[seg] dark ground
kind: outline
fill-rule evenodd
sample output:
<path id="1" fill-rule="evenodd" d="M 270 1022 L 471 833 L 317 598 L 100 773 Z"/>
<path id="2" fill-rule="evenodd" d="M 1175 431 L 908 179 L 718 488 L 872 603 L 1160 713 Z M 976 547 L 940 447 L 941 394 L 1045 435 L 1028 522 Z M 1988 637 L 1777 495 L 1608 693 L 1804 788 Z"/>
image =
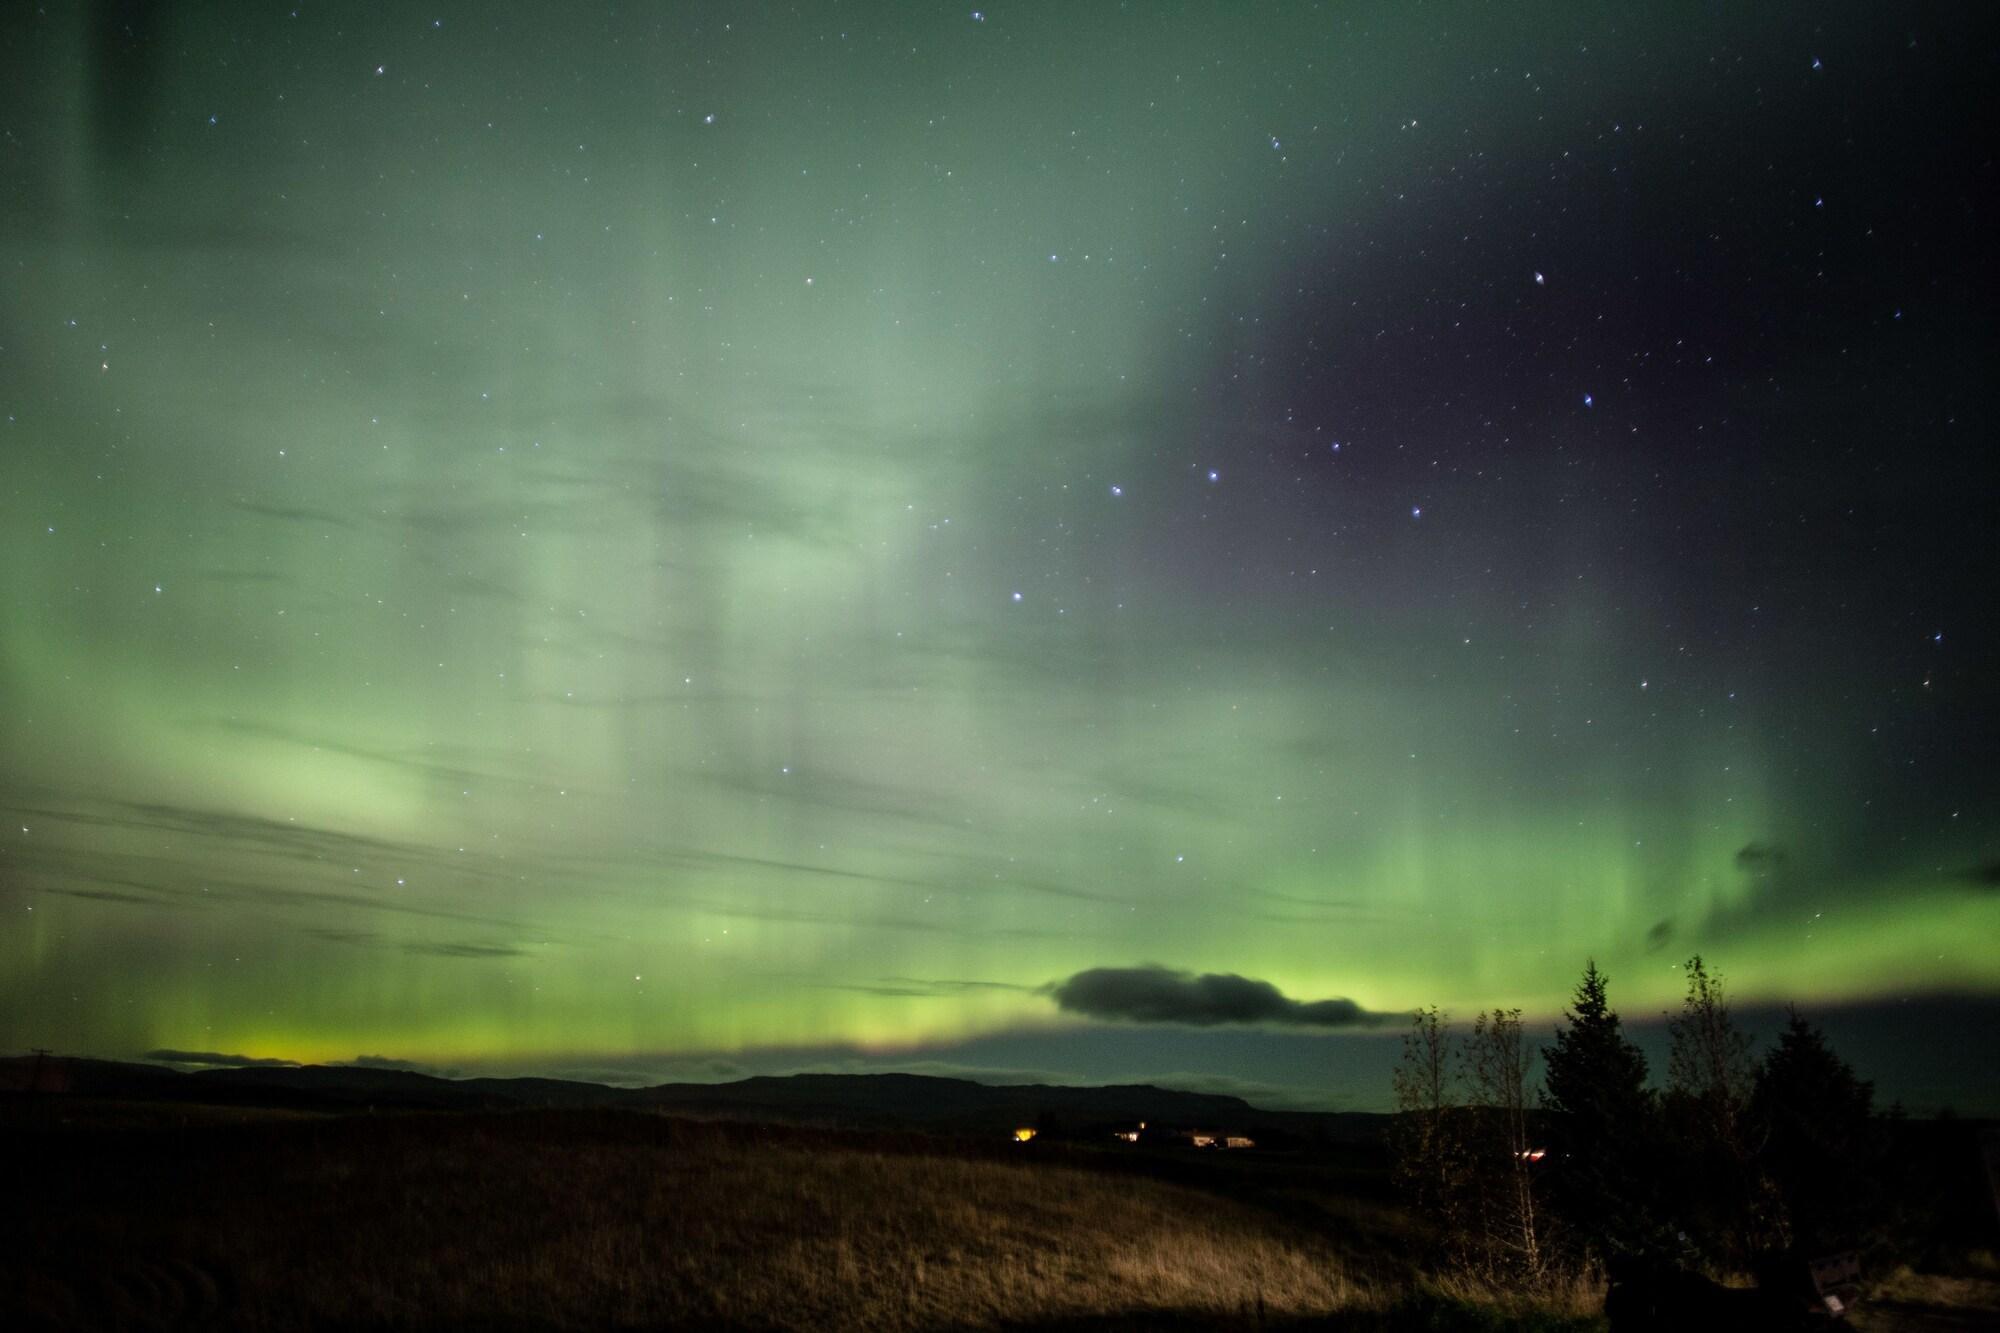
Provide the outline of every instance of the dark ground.
<path id="1" fill-rule="evenodd" d="M 297 1077 L 268 1085 L 219 1079 L 220 1104 L 48 1093 L 0 1094 L 0 1127 L 9 1160 L 0 1219 L 0 1329 L 598 1328 L 1437 1329 L 1598 1329 L 1593 1291 L 1574 1291 L 1534 1309 L 1431 1283 L 1417 1267 L 1425 1236 L 1389 1189 L 1384 1152 L 1364 1135 L 1277 1135 L 1281 1148 L 1228 1153 L 1062 1140 L 1063 1125 L 1025 1146 L 1002 1134 L 773 1124 L 616 1105 L 371 1111 L 353 1102 L 300 1096 Z M 1928 1333 L 2000 1327 L 2000 1269 L 1963 1244 L 1926 1274 L 1880 1271 L 1851 1325 L 1862 1333 Z M 1974 1126 L 1921 1126 L 1910 1131 L 1914 1157 L 1943 1162 Z M 1971 1209 L 1981 1194 L 1968 1177 L 1950 1207 Z M 1939 1218 L 1962 1230 L 1940 1196 Z"/>

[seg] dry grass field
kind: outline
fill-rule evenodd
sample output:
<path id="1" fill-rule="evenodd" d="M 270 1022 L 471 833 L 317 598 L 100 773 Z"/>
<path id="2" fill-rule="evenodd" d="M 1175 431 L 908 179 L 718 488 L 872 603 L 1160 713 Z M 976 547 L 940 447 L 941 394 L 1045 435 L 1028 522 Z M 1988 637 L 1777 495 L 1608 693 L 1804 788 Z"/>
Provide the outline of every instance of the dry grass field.
<path id="1" fill-rule="evenodd" d="M 1857 1333 L 1958 1333 L 1962 1330 L 2000 1330 L 2000 1267 L 1988 1253 L 1969 1266 L 1973 1271 L 1957 1275 L 1921 1274 L 1904 1267 L 1890 1273 L 1872 1288 L 1868 1300 L 1855 1311 L 1850 1323 Z"/>
<path id="2" fill-rule="evenodd" d="M 1595 1292 L 1579 1291 L 1539 1311 L 1430 1287 L 1411 1266 L 1416 1240 L 1398 1209 L 1347 1178 L 1268 1158 L 1248 1169 L 1175 1157 L 696 1122 L 621 1111 L 311 1117 L 176 1108 L 59 1122 L 13 1118 L 0 1271 L 0 1323 L 12 1328 L 708 1328 L 906 1330 L 950 1328 L 1592 1328 Z"/>

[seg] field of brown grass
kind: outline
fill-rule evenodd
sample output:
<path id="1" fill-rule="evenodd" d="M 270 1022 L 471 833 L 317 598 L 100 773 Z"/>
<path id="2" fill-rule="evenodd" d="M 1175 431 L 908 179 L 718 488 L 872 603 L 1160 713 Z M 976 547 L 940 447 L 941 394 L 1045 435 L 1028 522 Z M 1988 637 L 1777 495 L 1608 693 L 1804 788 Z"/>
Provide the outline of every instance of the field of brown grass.
<path id="1" fill-rule="evenodd" d="M 1430 1286 L 1411 1265 L 1417 1242 L 1404 1216 L 1360 1175 L 1270 1157 L 1230 1164 L 1173 1156 L 690 1122 L 622 1111 L 320 1117 L 165 1110 L 153 1119 L 127 1108 L 109 1117 L 10 1124 L 9 1204 L 0 1234 L 0 1314 L 8 1328 L 709 1328 L 904 1330 L 948 1328 L 1590 1328 L 1594 1291 L 1570 1293 L 1552 1310 L 1518 1308 Z"/>
<path id="2" fill-rule="evenodd" d="M 1952 1275 L 1916 1273 L 1906 1267 L 1895 1270 L 1873 1286 L 1868 1299 L 1855 1312 L 1850 1322 L 1857 1333 L 1957 1333 L 1961 1330 L 2000 1329 L 2000 1268 L 1990 1253 L 1975 1256 L 1965 1272 Z"/>

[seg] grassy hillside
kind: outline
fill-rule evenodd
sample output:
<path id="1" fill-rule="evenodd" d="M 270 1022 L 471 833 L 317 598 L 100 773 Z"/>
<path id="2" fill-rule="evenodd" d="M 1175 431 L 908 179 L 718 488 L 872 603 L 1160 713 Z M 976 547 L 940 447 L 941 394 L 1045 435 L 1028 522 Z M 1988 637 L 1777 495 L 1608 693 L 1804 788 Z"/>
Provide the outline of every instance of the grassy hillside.
<path id="1" fill-rule="evenodd" d="M 16 1149 L 0 1252 L 0 1322 L 12 1327 L 702 1327 L 899 1330 L 956 1327 L 1272 1326 L 1493 1328 L 1517 1326 L 1510 1312 L 1428 1293 L 1408 1263 L 1413 1239 L 1403 1215 L 1350 1167 L 1324 1171 L 1309 1160 L 1098 1151 L 696 1122 L 615 1110 L 319 1117 L 173 1107 L 151 1125 L 128 1109 L 63 1125 L 18 1102 L 7 1135 Z M 1535 1319 L 1532 1327 L 1592 1327 L 1590 1319 Z"/>

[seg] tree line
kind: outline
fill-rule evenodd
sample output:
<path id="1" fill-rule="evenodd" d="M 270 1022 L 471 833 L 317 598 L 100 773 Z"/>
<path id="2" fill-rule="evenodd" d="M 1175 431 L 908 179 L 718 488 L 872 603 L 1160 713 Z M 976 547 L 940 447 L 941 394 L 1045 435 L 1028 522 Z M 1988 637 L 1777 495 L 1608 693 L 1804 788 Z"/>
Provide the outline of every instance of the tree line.
<path id="1" fill-rule="evenodd" d="M 1465 1029 L 1435 1006 L 1415 1012 L 1394 1079 L 1396 1109 L 1390 1137 L 1397 1183 L 1434 1228 L 1440 1265 L 1503 1286 L 1534 1288 L 1624 1261 L 1671 1265 L 1714 1273 L 1751 1272 L 1772 1255 L 1812 1256 L 1878 1242 L 1886 1217 L 1890 1117 L 1876 1114 L 1873 1091 L 1796 1010 L 1761 1060 L 1732 1016 L 1721 979 L 1697 955 L 1686 963 L 1687 995 L 1670 1024 L 1671 1046 L 1663 1089 L 1651 1086 L 1646 1056 L 1625 1034 L 1607 995 L 1607 977 L 1592 963 L 1585 971 L 1550 1045 L 1540 1050 L 1540 1080 L 1518 1009 L 1483 1012 Z"/>

